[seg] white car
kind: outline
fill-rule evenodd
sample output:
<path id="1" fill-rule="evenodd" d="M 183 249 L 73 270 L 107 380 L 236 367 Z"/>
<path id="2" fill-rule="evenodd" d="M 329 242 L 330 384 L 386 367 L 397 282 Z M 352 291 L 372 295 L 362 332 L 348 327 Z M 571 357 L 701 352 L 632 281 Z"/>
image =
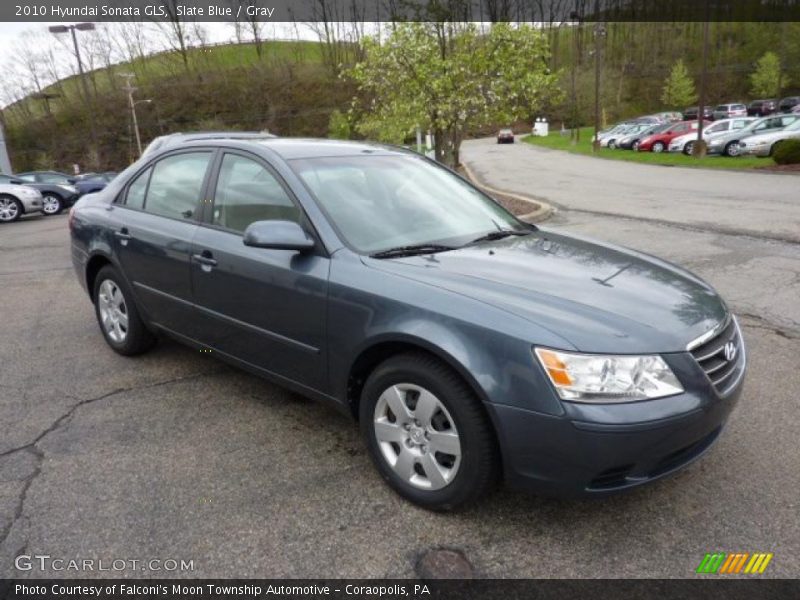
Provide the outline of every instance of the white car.
<path id="1" fill-rule="evenodd" d="M 752 135 L 742 140 L 739 145 L 741 155 L 754 155 L 760 157 L 764 157 L 771 156 L 778 145 L 785 140 L 794 139 L 800 139 L 800 120 L 797 120 L 780 130 Z"/>
<path id="2" fill-rule="evenodd" d="M 23 214 L 38 213 L 43 212 L 43 201 L 41 193 L 35 189 L 24 185 L 0 184 L 0 223 L 12 222 L 18 220 Z"/>
<path id="3" fill-rule="evenodd" d="M 744 128 L 757 119 L 754 117 L 738 117 L 717 121 L 703 129 L 703 140 L 708 141 L 714 137 Z M 668 152 L 682 152 L 687 155 L 692 153 L 694 143 L 697 139 L 697 131 L 678 136 L 671 141 L 668 147 Z"/>

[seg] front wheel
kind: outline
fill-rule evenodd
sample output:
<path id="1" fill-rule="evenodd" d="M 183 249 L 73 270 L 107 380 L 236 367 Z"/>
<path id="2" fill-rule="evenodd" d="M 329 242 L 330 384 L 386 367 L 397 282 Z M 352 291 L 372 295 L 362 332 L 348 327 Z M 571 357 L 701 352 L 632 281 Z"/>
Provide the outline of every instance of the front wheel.
<path id="1" fill-rule="evenodd" d="M 461 377 L 435 358 L 422 353 L 409 353 L 390 358 L 375 369 L 365 384 L 359 408 L 360 426 L 371 456 L 380 473 L 390 486 L 403 497 L 425 508 L 436 510 L 451 510 L 477 499 L 486 494 L 497 480 L 499 458 L 493 432 L 479 400 Z"/>
<path id="2" fill-rule="evenodd" d="M 734 157 L 739 156 L 740 152 L 739 142 L 738 141 L 734 141 L 727 143 L 723 151 L 723 154 L 730 157 Z"/>
<path id="3" fill-rule="evenodd" d="M 652 152 L 657 153 L 661 153 L 665 150 L 665 146 L 663 142 L 655 142 L 652 146 Z"/>
<path id="4" fill-rule="evenodd" d="M 639 151 L 640 140 L 635 140 L 632 145 L 632 149 L 637 152 Z"/>
<path id="5" fill-rule="evenodd" d="M 610 149 L 614 149 L 618 146 L 616 146 L 616 141 L 614 140 L 610 140 L 608 144 L 608 148 Z"/>
<path id="6" fill-rule="evenodd" d="M 683 153 L 686 155 L 692 155 L 693 150 L 694 146 L 694 142 L 689 142 L 687 143 L 686 143 L 683 149 Z"/>
<path id="7" fill-rule="evenodd" d="M 128 356 L 139 354 L 149 349 L 155 343 L 155 337 L 147 329 L 139 313 L 129 289 L 122 278 L 112 266 L 105 266 L 99 272 L 95 280 L 94 291 L 94 299 L 96 316 L 105 340 L 112 349 L 120 354 Z"/>
<path id="8" fill-rule="evenodd" d="M 58 195 L 51 193 L 47 193 L 42 196 L 43 204 L 43 213 L 47 216 L 59 215 L 63 209 L 63 200 Z"/>

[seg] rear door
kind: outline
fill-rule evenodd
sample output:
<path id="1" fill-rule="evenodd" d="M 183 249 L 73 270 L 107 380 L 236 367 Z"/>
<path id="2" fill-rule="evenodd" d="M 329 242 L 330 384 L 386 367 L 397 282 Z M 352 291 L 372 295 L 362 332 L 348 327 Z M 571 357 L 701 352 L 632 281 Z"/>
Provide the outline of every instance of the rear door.
<path id="1" fill-rule="evenodd" d="M 203 225 L 199 228 L 193 243 L 191 277 L 200 326 L 199 340 L 209 347 L 274 374 L 323 392 L 327 386 L 326 327 L 329 260 L 319 240 L 316 250 L 302 254 L 296 251 L 247 247 L 243 242 L 243 232 L 251 222 L 266 220 L 288 220 L 298 222 L 315 238 L 315 232 L 286 184 L 266 161 L 248 153 L 228 150 L 218 157 L 208 196 L 213 203 L 206 206 Z"/>
<path id="2" fill-rule="evenodd" d="M 140 304 L 151 321 L 170 330 L 194 338 L 193 318 L 189 261 L 207 177 L 214 153 L 212 149 L 193 149 L 189 151 L 173 153 L 157 160 L 141 171 L 125 188 L 113 209 L 114 230 L 112 236 L 115 252 Z"/>

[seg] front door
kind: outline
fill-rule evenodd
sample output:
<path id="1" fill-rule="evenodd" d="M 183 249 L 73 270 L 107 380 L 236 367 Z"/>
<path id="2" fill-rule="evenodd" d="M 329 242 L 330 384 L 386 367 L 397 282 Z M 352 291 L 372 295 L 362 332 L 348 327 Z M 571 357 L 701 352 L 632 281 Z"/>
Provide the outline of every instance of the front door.
<path id="1" fill-rule="evenodd" d="M 285 185 L 266 163 L 251 155 L 232 151 L 223 154 L 210 187 L 213 203 L 206 215 L 206 225 L 200 226 L 194 239 L 191 277 L 201 330 L 199 340 L 212 349 L 225 353 L 262 369 L 320 391 L 325 391 L 327 379 L 326 335 L 327 291 L 330 260 L 319 250 L 301 254 L 295 251 L 253 248 L 243 245 L 243 232 L 251 222 L 265 220 L 292 220 L 307 226 L 304 216 Z"/>

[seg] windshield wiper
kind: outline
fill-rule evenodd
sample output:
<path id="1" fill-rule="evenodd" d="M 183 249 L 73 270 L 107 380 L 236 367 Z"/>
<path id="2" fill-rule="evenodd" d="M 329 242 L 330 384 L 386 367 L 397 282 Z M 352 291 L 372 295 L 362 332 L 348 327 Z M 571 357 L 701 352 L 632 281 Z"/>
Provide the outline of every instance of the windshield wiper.
<path id="1" fill-rule="evenodd" d="M 424 243 L 413 245 L 401 246 L 370 254 L 371 258 L 389 258 L 441 252 L 455 249 L 456 247 L 431 243 Z"/>
<path id="2" fill-rule="evenodd" d="M 504 229 L 498 229 L 500 230 L 493 231 L 474 239 L 467 244 L 468 245 L 474 244 L 486 241 L 493 241 L 505 238 L 511 236 L 523 236 L 528 235 L 531 231 L 523 231 Z"/>

